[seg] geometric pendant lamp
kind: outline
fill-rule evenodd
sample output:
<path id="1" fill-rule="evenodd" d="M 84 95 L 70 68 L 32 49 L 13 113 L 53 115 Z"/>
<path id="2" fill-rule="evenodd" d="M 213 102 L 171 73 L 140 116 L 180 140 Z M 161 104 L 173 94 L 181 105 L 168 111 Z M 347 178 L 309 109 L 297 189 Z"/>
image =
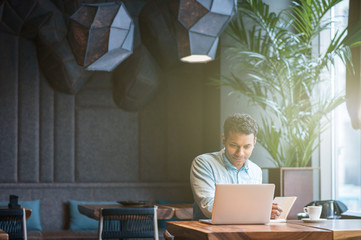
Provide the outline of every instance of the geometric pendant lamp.
<path id="1" fill-rule="evenodd" d="M 114 101 L 118 107 L 126 111 L 133 112 L 141 109 L 155 96 L 161 82 L 161 73 L 158 64 L 144 45 L 142 43 L 134 49 L 134 53 L 118 67 L 112 72 L 113 92 L 113 97 Z"/>
<path id="2" fill-rule="evenodd" d="M 172 16 L 169 8 L 168 3 L 158 0 L 151 0 L 153 1 L 148 1 L 141 11 L 138 19 L 141 38 L 143 43 L 155 59 L 160 67 L 165 70 L 168 69 L 173 68 L 179 65 L 178 52 L 176 42 L 176 38 L 174 29 L 172 24 Z"/>
<path id="3" fill-rule="evenodd" d="M 176 26 L 176 30 L 178 53 L 181 61 L 188 62 L 207 62 L 215 59 L 215 58 L 219 37 L 233 16 L 236 12 L 236 0 L 178 0 L 178 6 L 176 12 L 177 17 Z"/>
<path id="4" fill-rule="evenodd" d="M 101 71 L 111 71 L 123 61 L 132 54 L 133 49 L 134 29 L 134 23 L 123 3 L 109 2 L 111 3 L 86 4 L 79 8 L 70 18 L 70 24 L 68 34 L 69 41 L 78 64 L 85 67 L 86 70 Z"/>

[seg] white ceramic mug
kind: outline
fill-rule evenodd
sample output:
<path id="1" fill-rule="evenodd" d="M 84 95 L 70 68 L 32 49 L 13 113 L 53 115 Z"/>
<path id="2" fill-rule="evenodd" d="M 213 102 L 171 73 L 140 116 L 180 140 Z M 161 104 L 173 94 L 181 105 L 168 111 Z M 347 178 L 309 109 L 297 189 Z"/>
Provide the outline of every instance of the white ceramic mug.
<path id="1" fill-rule="evenodd" d="M 320 218 L 322 210 L 322 206 L 306 206 L 308 207 L 304 207 L 303 211 L 308 214 L 310 219 L 312 220 L 316 220 Z"/>

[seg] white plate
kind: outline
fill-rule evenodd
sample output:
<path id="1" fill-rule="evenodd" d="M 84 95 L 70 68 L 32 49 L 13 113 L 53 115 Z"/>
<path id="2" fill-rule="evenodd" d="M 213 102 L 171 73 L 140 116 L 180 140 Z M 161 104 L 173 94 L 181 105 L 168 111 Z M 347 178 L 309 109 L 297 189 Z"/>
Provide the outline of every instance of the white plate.
<path id="1" fill-rule="evenodd" d="M 318 223 L 323 222 L 328 220 L 323 218 L 318 219 L 314 219 L 304 218 L 303 219 L 302 218 L 303 222 L 310 223 Z"/>

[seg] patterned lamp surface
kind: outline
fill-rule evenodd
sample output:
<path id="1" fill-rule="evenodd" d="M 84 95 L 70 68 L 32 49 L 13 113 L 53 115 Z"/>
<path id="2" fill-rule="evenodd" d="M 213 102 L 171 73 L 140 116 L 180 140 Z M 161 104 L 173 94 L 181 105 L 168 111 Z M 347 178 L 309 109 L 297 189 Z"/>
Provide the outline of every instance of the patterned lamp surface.
<path id="1" fill-rule="evenodd" d="M 153 0 L 148 2 L 142 10 L 139 16 L 139 24 L 142 40 L 143 43 L 155 59 L 159 65 L 163 69 L 170 69 L 176 67 L 179 63 L 177 47 L 175 33 L 171 23 L 172 21 L 172 16 L 168 8 L 167 2 L 163 0 Z"/>
<path id="2" fill-rule="evenodd" d="M 223 31 L 235 13 L 236 11 L 236 0 L 179 0 L 179 3 L 177 15 L 177 20 L 179 24 L 176 25 L 178 52 L 181 60 L 187 62 L 205 62 L 214 60 L 220 35 Z"/>
<path id="3" fill-rule="evenodd" d="M 104 71 L 111 71 L 123 61 L 132 54 L 133 49 L 134 31 L 134 23 L 123 3 L 101 3 L 97 4 L 86 4 L 79 8 L 70 18 L 70 25 L 68 35 L 68 39 L 72 48 L 72 50 L 79 65 L 86 67 L 87 70 Z"/>
<path id="4" fill-rule="evenodd" d="M 49 83 L 54 89 L 65 93 L 72 94 L 77 93 L 86 81 L 92 76 L 93 72 L 86 71 L 83 67 L 79 66 L 76 61 L 66 38 L 67 33 L 67 29 L 62 12 L 51 1 L 35 0 L 10 0 L 0 1 L 0 32 L 2 33 L 1 44 L 8 44 L 11 42 L 17 43 L 10 56 L 5 57 L 6 54 L 3 50 L 4 59 L 9 59 L 10 62 L 15 57 L 17 63 L 21 61 L 21 56 L 26 56 L 23 54 L 30 54 L 26 59 L 33 54 L 32 49 L 36 46 L 36 57 L 33 63 L 27 66 L 31 71 L 27 69 L 26 73 L 30 79 L 35 78 L 39 73 L 34 77 L 30 77 L 32 73 L 38 72 L 40 67 L 42 73 Z M 12 68 L 7 70 L 8 72 L 15 71 L 20 71 L 19 64 L 13 64 Z M 27 47 L 25 49 L 24 44 L 25 42 Z"/>
<path id="5" fill-rule="evenodd" d="M 137 111 L 141 109 L 151 100 L 158 90 L 161 81 L 160 76 L 160 70 L 158 65 L 145 46 L 141 45 L 134 50 L 134 54 L 127 59 L 125 62 L 115 69 L 112 75 L 113 89 L 113 97 L 114 101 L 118 107 L 126 111 Z"/>

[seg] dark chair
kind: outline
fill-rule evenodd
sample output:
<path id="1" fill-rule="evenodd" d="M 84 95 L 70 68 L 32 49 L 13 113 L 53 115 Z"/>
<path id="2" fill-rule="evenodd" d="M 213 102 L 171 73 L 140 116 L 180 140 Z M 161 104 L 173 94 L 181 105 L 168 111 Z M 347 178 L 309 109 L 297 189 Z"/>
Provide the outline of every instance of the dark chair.
<path id="1" fill-rule="evenodd" d="M 26 218 L 25 210 L 24 208 L 20 208 L 18 209 L 0 209 L 0 229 L 1 229 L 6 232 L 9 236 L 9 240 L 27 240 Z"/>
<path id="2" fill-rule="evenodd" d="M 111 239 L 134 238 L 153 238 L 156 240 L 158 240 L 157 212 L 157 206 L 149 208 L 115 208 L 101 209 L 100 214 L 99 227 L 98 232 L 98 236 L 99 240 L 104 239 Z"/>

